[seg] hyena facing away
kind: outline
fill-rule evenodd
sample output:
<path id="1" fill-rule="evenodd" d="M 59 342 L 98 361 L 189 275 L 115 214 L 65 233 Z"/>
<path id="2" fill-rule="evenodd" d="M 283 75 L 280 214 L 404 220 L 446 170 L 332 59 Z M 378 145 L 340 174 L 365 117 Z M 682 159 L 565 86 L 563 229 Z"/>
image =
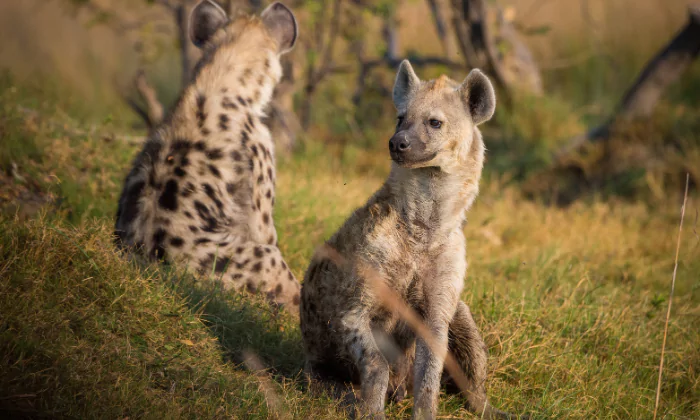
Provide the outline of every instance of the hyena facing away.
<path id="1" fill-rule="evenodd" d="M 398 73 L 392 95 L 399 117 L 396 132 L 388 144 L 393 167 L 386 182 L 363 207 L 358 209 L 326 244 L 343 262 L 321 251 L 312 259 L 302 286 L 300 316 L 302 333 L 307 359 L 306 369 L 310 377 L 328 385 L 352 382 L 360 386 L 360 413 L 382 419 L 389 383 L 401 390 L 411 374 L 408 370 L 413 365 L 414 418 L 435 418 L 443 368 L 443 357 L 432 353 L 427 346 L 391 308 L 386 308 L 370 283 L 378 279 L 396 293 L 421 316 L 441 347 L 454 353 L 469 382 L 468 408 L 487 418 L 509 418 L 507 414 L 492 408 L 486 399 L 487 350 L 468 308 L 460 299 L 466 270 L 464 224 L 467 210 L 477 195 L 484 157 L 484 145 L 477 126 L 491 118 L 495 108 L 495 95 L 490 81 L 478 70 L 473 70 L 461 85 L 443 76 L 434 81 L 419 81 L 408 61 L 403 61 Z"/>
<path id="2" fill-rule="evenodd" d="M 289 269 L 277 247 L 277 236 L 272 217 L 275 189 L 275 165 L 273 143 L 267 128 L 260 122 L 265 108 L 282 74 L 279 56 L 292 48 L 297 38 L 297 25 L 292 12 L 280 3 L 271 4 L 259 17 L 240 16 L 230 19 L 222 9 L 210 0 L 204 0 L 195 7 L 190 18 L 190 37 L 203 53 L 190 84 L 185 87 L 177 104 L 161 126 L 151 134 L 126 178 L 117 213 L 115 232 L 118 245 L 148 259 L 166 261 L 195 270 L 203 277 L 220 279 L 225 288 L 261 292 L 294 313 L 298 311 L 300 285 Z"/>

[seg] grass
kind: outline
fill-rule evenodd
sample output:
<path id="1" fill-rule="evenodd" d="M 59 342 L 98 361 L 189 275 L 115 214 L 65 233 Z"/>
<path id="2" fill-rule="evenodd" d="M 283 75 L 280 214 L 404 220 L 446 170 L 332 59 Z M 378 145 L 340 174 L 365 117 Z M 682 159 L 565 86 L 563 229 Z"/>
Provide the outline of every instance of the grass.
<path id="1" fill-rule="evenodd" d="M 122 129 L 114 122 L 102 120 L 77 123 L 66 115 L 81 115 L 80 104 L 65 103 L 50 90 L 19 85 L 6 75 L 0 95 L 3 165 L 15 161 L 25 182 L 4 180 L 2 197 L 22 188 L 45 192 L 60 201 L 46 207 L 43 214 L 21 219 L 6 210 L 0 222 L 0 353 L 2 357 L 0 412 L 15 416 L 138 418 L 267 418 L 276 415 L 269 411 L 257 377 L 242 366 L 244 350 L 254 352 L 270 370 L 272 384 L 287 414 L 295 418 L 339 417 L 332 400 L 307 394 L 300 374 L 303 360 L 298 326 L 258 300 L 194 286 L 189 278 L 163 268 L 137 269 L 114 253 L 109 236 L 121 180 L 138 146 L 110 138 Z M 524 200 L 513 182 L 495 166 L 504 152 L 492 152 L 481 194 L 471 212 L 466 229 L 470 266 L 463 299 L 469 304 L 489 347 L 491 376 L 488 385 L 490 399 L 499 408 L 533 413 L 534 418 L 650 418 L 653 408 L 669 280 L 672 270 L 679 203 L 675 199 L 653 204 L 612 199 L 579 201 L 564 209 Z M 340 151 L 308 142 L 302 151 L 280 162 L 276 219 L 282 250 L 296 275 L 301 277 L 312 253 L 381 183 L 389 162 L 371 150 Z M 660 412 L 663 418 L 694 418 L 700 411 L 700 276 L 700 246 L 696 220 L 682 241 L 673 311 L 669 327 Z M 442 395 L 442 416 L 468 417 L 459 397 Z M 411 400 L 389 406 L 388 416 L 400 419 L 410 414 Z M 688 215 L 697 213 L 697 196 L 689 198 Z M 38 114 L 26 114 L 22 108 L 36 109 Z"/>
<path id="2" fill-rule="evenodd" d="M 688 201 L 666 347 L 659 418 L 682 419 L 700 417 L 700 257 L 697 181 L 700 177 L 699 113 L 700 69 L 697 64 L 665 96 L 652 122 L 621 134 L 612 144 L 619 152 L 611 163 L 600 159 L 595 149 L 581 165 L 585 173 L 602 172 L 602 186 L 565 208 L 549 206 L 546 192 L 525 199 L 522 193 L 554 179 L 547 170 L 553 152 L 568 138 L 606 119 L 647 58 L 681 25 L 685 11 L 660 0 L 641 5 L 627 0 L 607 9 L 598 0 L 590 2 L 598 28 L 592 32 L 567 2 L 547 2 L 525 23 L 553 25 L 549 36 L 529 39 L 543 68 L 547 95 L 541 98 L 518 97 L 514 109 L 499 108 L 494 120 L 483 127 L 489 152 L 480 194 L 466 225 L 469 267 L 463 299 L 469 304 L 489 349 L 489 395 L 494 405 L 507 411 L 532 413 L 533 418 L 652 419 L 681 202 L 680 186 L 690 171 L 692 191 Z M 115 73 L 131 74 L 109 47 L 109 61 L 96 54 L 92 67 L 79 68 L 73 61 L 82 54 L 85 29 L 64 16 L 56 17 L 61 33 L 74 39 L 61 64 L 53 64 L 55 79 L 24 80 L 0 71 L 0 358 L 0 417 L 57 418 L 339 418 L 333 399 L 308 395 L 301 374 L 303 356 L 298 325 L 257 299 L 195 285 L 189 277 L 162 267 L 136 268 L 116 254 L 109 238 L 121 182 L 138 147 L 122 135 L 136 136 L 133 116 L 105 92 Z M 354 77 L 334 77 L 318 92 L 312 126 L 296 153 L 279 161 L 275 220 L 283 253 L 299 279 L 314 251 L 383 181 L 390 166 L 384 148 L 393 126 L 392 104 L 377 95 L 358 111 L 350 105 Z M 435 40 L 412 30 L 422 2 L 407 2 L 405 45 L 425 52 Z M 440 418 L 469 418 L 459 397 L 441 395 Z M 159 90 L 172 97 L 167 80 L 176 80 L 167 58 L 152 65 Z M 44 63 L 43 56 L 26 46 L 5 57 L 17 73 L 26 73 L 27 54 Z M 51 50 L 53 31 L 36 30 L 13 18 L 42 50 Z M 546 63 L 590 51 L 597 53 L 572 67 L 547 69 Z M 411 399 L 388 407 L 389 418 L 409 418 Z M 244 363 L 246 351 L 256 355 L 267 371 L 253 374 Z M 270 384 L 281 400 L 281 412 L 269 409 L 264 384 Z M 110 43 L 113 36 L 99 31 L 90 50 Z M 512 0 L 520 11 L 537 2 Z M 638 27 L 650 28 L 640 43 Z M 393 75 L 387 72 L 378 77 L 390 84 Z"/>

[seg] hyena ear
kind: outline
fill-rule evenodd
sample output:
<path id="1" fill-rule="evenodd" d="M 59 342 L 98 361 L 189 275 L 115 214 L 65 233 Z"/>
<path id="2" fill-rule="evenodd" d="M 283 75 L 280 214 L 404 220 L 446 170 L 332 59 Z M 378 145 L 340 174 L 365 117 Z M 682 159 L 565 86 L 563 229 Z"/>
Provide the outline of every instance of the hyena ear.
<path id="1" fill-rule="evenodd" d="M 493 86 L 488 78 L 478 69 L 473 69 L 459 88 L 460 95 L 470 113 L 473 123 L 477 125 L 490 120 L 494 113 L 496 104 L 496 98 Z"/>
<path id="2" fill-rule="evenodd" d="M 194 45 L 200 48 L 204 46 L 211 38 L 214 33 L 215 33 L 229 21 L 227 14 L 220 6 L 211 0 L 203 0 L 193 9 L 190 16 L 189 27 L 190 38 Z"/>
<path id="3" fill-rule="evenodd" d="M 399 110 L 405 110 L 408 102 L 418 89 L 420 85 L 420 80 L 415 73 L 409 61 L 407 60 L 403 60 L 400 65 L 395 81 L 393 92 L 393 99 L 395 107 Z"/>
<path id="4" fill-rule="evenodd" d="M 296 41 L 298 33 L 298 29 L 296 19 L 292 11 L 280 2 L 275 2 L 264 10 L 261 15 L 262 20 L 270 33 L 276 41 L 279 49 L 279 53 L 283 54 L 292 49 Z"/>

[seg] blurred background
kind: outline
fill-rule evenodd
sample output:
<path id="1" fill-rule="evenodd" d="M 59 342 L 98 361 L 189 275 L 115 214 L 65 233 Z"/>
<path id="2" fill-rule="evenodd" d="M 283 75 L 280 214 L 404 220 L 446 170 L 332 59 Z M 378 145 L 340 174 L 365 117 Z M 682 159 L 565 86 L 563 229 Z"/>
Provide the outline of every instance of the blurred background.
<path id="1" fill-rule="evenodd" d="M 382 150 L 393 127 L 394 112 L 388 97 L 399 60 L 411 58 L 421 77 L 428 78 L 445 73 L 460 81 L 473 66 L 486 70 L 498 87 L 500 101 L 495 123 L 487 126 L 492 171 L 527 182 L 524 188 L 529 193 L 566 203 L 590 191 L 619 195 L 664 198 L 667 187 L 678 194 L 688 171 L 694 186 L 700 177 L 697 126 L 699 71 L 693 59 L 697 53 L 697 22 L 675 47 L 675 53 L 688 56 L 677 60 L 673 51 L 642 80 L 638 80 L 652 59 L 689 23 L 688 0 L 615 1 L 593 0 L 502 0 L 498 1 L 416 0 L 388 1 L 290 1 L 301 22 L 300 44 L 285 61 L 288 71 L 271 110 L 271 122 L 281 153 L 300 149 L 309 142 L 321 142 L 339 154 L 347 149 Z M 47 79 L 100 114 L 115 114 L 130 105 L 136 112 L 119 114 L 135 129 L 144 129 L 150 104 L 156 103 L 167 112 L 196 58 L 196 49 L 180 39 L 192 1 L 168 0 L 85 0 L 25 1 L 0 4 L 0 65 L 19 79 Z M 264 7 L 260 0 L 223 2 L 228 11 L 254 12 Z M 615 118 L 636 124 L 608 124 Z M 580 141 L 588 133 L 593 141 Z M 664 79 L 668 68 L 676 69 Z"/>
<path id="2" fill-rule="evenodd" d="M 483 69 L 495 84 L 499 103 L 493 120 L 481 126 L 488 152 L 480 193 L 466 224 L 469 268 L 464 295 L 489 347 L 489 393 L 495 406 L 539 418 L 655 418 L 661 346 L 667 340 L 658 407 L 659 418 L 698 418 L 700 399 L 700 243 L 698 220 L 700 167 L 700 8 L 694 0 L 285 0 L 298 17 L 300 34 L 296 48 L 284 58 L 285 75 L 270 106 L 268 121 L 277 144 L 278 172 L 275 222 L 286 261 L 300 280 L 314 251 L 382 184 L 391 167 L 386 148 L 397 118 L 390 95 L 398 63 L 408 57 L 422 80 L 445 74 L 461 81 L 474 66 Z M 173 273 L 136 270 L 114 254 L 110 235 L 122 182 L 144 138 L 174 103 L 199 54 L 186 37 L 187 16 L 195 0 L 0 0 L 0 278 L 0 359 L 10 361 L 0 365 L 0 416 L 147 418 L 155 413 L 174 418 L 270 418 L 271 412 L 255 378 L 238 367 L 243 350 L 252 350 L 269 369 L 283 405 L 294 418 L 335 418 L 334 403 L 307 395 L 299 375 L 304 362 L 297 325 L 258 302 L 157 280 Z M 664 329 L 674 268 L 681 206 L 686 185 L 689 189 L 668 333 Z M 223 0 L 218 3 L 231 12 L 261 12 L 268 0 Z M 439 407 L 444 418 L 468 418 L 460 398 L 444 396 Z M 408 418 L 411 404 L 410 400 L 388 406 L 389 418 Z"/>

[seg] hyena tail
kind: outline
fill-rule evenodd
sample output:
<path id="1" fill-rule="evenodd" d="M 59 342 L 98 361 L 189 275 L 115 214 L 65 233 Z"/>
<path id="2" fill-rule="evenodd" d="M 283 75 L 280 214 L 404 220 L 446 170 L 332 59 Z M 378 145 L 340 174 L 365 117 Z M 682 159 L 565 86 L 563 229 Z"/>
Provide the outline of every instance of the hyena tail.
<path id="1" fill-rule="evenodd" d="M 501 411 L 495 408 L 488 402 L 486 394 L 485 383 L 487 376 L 487 348 L 481 337 L 467 305 L 463 302 L 459 302 L 458 308 L 449 328 L 449 349 L 457 360 L 468 380 L 467 408 L 471 411 L 485 419 L 528 419 L 527 415 L 521 417 Z M 448 391 L 455 392 L 460 392 L 450 377 L 447 384 Z"/>

